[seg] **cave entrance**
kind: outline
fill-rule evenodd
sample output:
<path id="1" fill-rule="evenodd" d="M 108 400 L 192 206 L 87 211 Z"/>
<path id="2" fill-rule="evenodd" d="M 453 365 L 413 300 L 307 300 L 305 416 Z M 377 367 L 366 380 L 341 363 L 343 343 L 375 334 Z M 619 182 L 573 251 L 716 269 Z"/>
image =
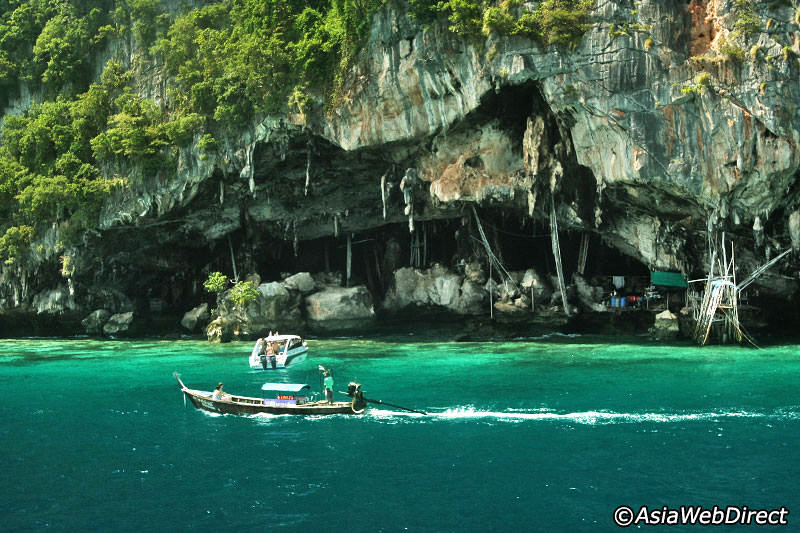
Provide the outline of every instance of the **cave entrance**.
<path id="1" fill-rule="evenodd" d="M 348 233 L 299 242 L 296 256 L 292 241 L 264 240 L 253 244 L 252 263 L 240 270 L 240 276 L 256 271 L 264 281 L 276 281 L 296 272 L 335 273 L 342 285 L 366 285 L 377 300 L 382 299 L 391 282 L 394 271 L 402 267 L 429 268 L 436 262 L 454 269 L 463 261 L 479 261 L 489 272 L 485 253 L 472 217 L 417 221 L 415 233 L 409 233 L 407 224 L 388 224 L 371 230 L 349 233 L 350 249 L 350 279 L 347 281 Z M 541 276 L 556 276 L 549 224 L 529 218 L 521 213 L 517 216 L 509 215 L 502 209 L 483 209 L 480 215 L 485 234 L 493 251 L 509 271 L 524 271 L 532 268 Z M 647 266 L 611 247 L 599 235 L 573 231 L 559 231 L 562 261 L 567 283 L 578 270 L 584 234 L 589 236 L 583 277 L 592 285 L 610 288 L 614 276 L 626 278 L 626 289 L 643 291 L 649 280 L 649 270 Z"/>

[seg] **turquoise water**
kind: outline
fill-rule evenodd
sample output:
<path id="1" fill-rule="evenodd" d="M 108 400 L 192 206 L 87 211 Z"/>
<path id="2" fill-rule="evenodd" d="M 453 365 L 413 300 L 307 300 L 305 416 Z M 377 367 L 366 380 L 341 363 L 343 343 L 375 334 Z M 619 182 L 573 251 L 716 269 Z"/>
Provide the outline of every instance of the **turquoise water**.
<path id="1" fill-rule="evenodd" d="M 264 373 L 248 369 L 249 342 L 220 345 L 191 341 L 114 341 L 25 339 L 0 341 L 0 447 L 3 451 L 0 531 L 364 531 L 613 531 L 615 507 L 745 506 L 751 509 L 789 509 L 789 529 L 800 529 L 798 438 L 800 434 L 800 351 L 796 345 L 764 348 L 666 346 L 637 340 L 556 337 L 503 343 L 439 343 L 408 336 L 403 338 L 310 340 L 310 359 L 294 369 Z M 178 371 L 189 387 L 211 389 L 220 379 L 228 392 L 257 396 L 264 381 L 308 382 L 318 389 L 318 363 L 334 369 L 338 390 L 357 377 L 369 397 L 430 412 L 427 417 L 380 405 L 363 417 L 213 416 L 186 406 L 171 372 Z"/>

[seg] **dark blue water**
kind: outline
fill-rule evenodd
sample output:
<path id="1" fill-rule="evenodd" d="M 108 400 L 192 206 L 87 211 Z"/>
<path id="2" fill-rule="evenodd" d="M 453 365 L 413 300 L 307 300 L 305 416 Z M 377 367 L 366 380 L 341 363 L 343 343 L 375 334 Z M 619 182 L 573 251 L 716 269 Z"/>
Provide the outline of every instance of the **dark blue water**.
<path id="1" fill-rule="evenodd" d="M 611 517 L 616 507 L 746 506 L 750 509 L 789 509 L 787 530 L 800 530 L 800 466 L 797 443 L 800 436 L 800 359 L 797 345 L 761 349 L 675 346 L 574 337 L 499 343 L 424 343 L 412 337 L 371 340 L 311 340 L 309 361 L 293 369 L 266 374 L 248 369 L 249 344 L 214 345 L 203 342 L 100 342 L 85 340 L 0 340 L 0 446 L 2 457 L 1 531 L 563 531 L 618 530 Z M 224 380 L 227 392 L 257 396 L 264 381 L 306 382 L 318 388 L 318 363 L 334 369 L 339 390 L 358 378 L 369 397 L 431 412 L 427 417 L 380 405 L 362 417 L 212 416 L 186 406 L 171 372 L 178 371 L 189 387 L 207 389 Z"/>

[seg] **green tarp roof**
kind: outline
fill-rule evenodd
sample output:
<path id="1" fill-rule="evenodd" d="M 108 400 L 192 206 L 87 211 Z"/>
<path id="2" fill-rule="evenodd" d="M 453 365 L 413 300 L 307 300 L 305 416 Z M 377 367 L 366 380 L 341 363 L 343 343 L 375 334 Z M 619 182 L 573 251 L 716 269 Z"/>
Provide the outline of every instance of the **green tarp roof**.
<path id="1" fill-rule="evenodd" d="M 683 274 L 678 272 L 658 272 L 654 271 L 650 273 L 651 284 L 659 286 L 670 287 L 685 288 L 689 287 L 687 281 Z"/>

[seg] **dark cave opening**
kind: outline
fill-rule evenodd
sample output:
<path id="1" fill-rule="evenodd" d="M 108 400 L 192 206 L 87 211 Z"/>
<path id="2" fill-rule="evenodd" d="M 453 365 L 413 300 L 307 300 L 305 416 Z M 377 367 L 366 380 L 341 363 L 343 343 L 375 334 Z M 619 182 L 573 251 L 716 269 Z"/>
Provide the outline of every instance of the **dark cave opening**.
<path id="1" fill-rule="evenodd" d="M 376 299 L 381 299 L 390 285 L 392 272 L 404 266 L 427 268 L 437 263 L 454 268 L 460 260 L 477 260 L 487 269 L 486 255 L 471 218 L 417 221 L 415 234 L 409 233 L 407 224 L 389 224 L 367 231 L 350 233 L 351 258 L 349 286 L 365 284 Z M 278 281 L 295 272 L 336 272 L 341 274 L 342 283 L 346 285 L 348 235 L 344 233 L 336 237 L 332 236 L 299 242 L 296 255 L 293 243 L 264 237 L 252 242 L 233 238 L 240 277 L 256 272 L 263 281 Z M 539 275 L 556 276 L 549 225 L 523 216 L 508 216 L 499 210 L 482 210 L 481 217 L 483 227 L 493 251 L 509 271 L 523 271 L 532 267 Z M 650 274 L 647 266 L 609 246 L 596 233 L 589 236 L 588 256 L 583 276 L 594 284 L 603 285 L 611 276 L 646 277 Z M 559 236 L 563 267 L 568 283 L 578 267 L 578 258 L 583 234 L 575 231 L 560 231 Z M 212 267 L 229 274 L 231 268 L 230 256 L 218 253 Z M 413 252 L 416 245 L 419 251 L 416 260 Z"/>

